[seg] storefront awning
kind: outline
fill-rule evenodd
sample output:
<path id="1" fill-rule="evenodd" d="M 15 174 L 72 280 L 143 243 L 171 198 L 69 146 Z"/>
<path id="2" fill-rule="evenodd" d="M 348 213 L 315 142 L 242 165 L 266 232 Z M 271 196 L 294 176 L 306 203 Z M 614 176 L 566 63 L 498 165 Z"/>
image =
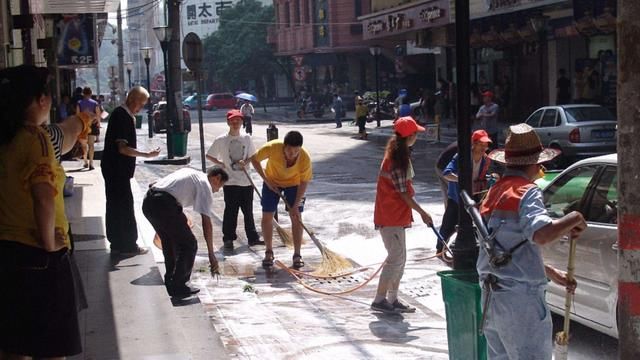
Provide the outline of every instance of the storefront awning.
<path id="1" fill-rule="evenodd" d="M 93 13 L 102 13 L 115 12 L 120 4 L 120 0 L 29 0 L 30 12 L 33 14 L 70 14 Z"/>

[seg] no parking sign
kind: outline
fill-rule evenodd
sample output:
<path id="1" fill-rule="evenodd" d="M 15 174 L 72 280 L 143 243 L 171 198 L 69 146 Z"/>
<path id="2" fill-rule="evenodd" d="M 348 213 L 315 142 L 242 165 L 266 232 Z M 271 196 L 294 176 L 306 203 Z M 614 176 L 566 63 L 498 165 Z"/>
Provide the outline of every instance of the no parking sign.
<path id="1" fill-rule="evenodd" d="M 294 70 L 294 74 L 293 75 L 295 80 L 300 81 L 304 81 L 306 78 L 306 72 L 304 67 L 302 66 L 296 66 Z"/>

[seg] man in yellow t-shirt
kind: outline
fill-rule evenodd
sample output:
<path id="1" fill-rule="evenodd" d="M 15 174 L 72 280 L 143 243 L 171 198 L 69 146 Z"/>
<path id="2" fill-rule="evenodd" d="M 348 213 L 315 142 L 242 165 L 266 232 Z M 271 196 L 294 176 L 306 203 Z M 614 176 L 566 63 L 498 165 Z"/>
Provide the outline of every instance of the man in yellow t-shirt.
<path id="1" fill-rule="evenodd" d="M 305 265 L 300 254 L 302 235 L 301 213 L 304 205 L 304 196 L 309 182 L 312 178 L 312 167 L 309 154 L 302 146 L 304 137 L 297 131 L 289 131 L 283 140 L 274 140 L 267 143 L 263 146 L 250 158 L 254 167 L 263 180 L 262 197 L 261 203 L 263 212 L 261 224 L 266 247 L 265 256 L 262 262 L 263 267 L 269 267 L 273 266 L 274 255 L 272 249 L 273 219 L 281 193 L 286 198 L 287 207 L 292 223 L 293 240 L 294 244 L 293 267 L 299 268 Z M 262 168 L 261 161 L 268 159 L 266 169 Z"/>

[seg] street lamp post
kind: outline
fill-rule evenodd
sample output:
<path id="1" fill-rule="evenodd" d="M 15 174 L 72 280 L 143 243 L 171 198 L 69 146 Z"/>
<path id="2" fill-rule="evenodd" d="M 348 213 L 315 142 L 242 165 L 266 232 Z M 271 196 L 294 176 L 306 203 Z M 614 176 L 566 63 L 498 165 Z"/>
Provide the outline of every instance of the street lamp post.
<path id="1" fill-rule="evenodd" d="M 140 49 L 143 56 L 144 61 L 146 66 L 147 84 L 147 90 L 151 93 L 150 84 L 150 73 L 149 68 L 151 57 L 153 51 L 153 47 L 144 47 Z M 151 100 L 150 98 L 146 105 L 147 109 L 148 117 L 148 134 L 149 138 L 153 138 L 153 122 L 152 113 Z"/>
<path id="2" fill-rule="evenodd" d="M 132 62 L 126 62 L 125 65 L 128 76 L 128 87 L 129 89 L 132 87 L 131 78 L 131 74 L 133 67 L 134 63 Z"/>
<path id="3" fill-rule="evenodd" d="M 114 65 L 110 65 L 108 69 L 109 78 L 110 78 L 109 82 L 109 86 L 111 90 L 111 107 L 114 108 L 116 103 L 116 96 L 117 92 L 116 92 L 118 84 L 117 81 L 118 81 L 117 72 L 117 67 Z"/>
<path id="4" fill-rule="evenodd" d="M 381 46 L 376 45 L 369 48 L 370 52 L 373 57 L 374 55 L 375 65 L 375 75 L 376 97 L 376 117 L 377 127 L 381 127 L 380 110 L 380 106 L 379 73 L 379 57 L 381 53 Z"/>
<path id="5" fill-rule="evenodd" d="M 547 29 L 549 17 L 542 14 L 539 14 L 530 19 L 531 26 L 538 35 L 538 41 L 537 48 L 539 59 L 540 73 L 544 73 L 543 69 L 544 67 L 544 53 L 547 33 Z M 544 83 L 541 77 L 540 82 L 540 106 L 544 106 L 545 102 L 544 97 Z"/>
<path id="6" fill-rule="evenodd" d="M 173 159 L 174 157 L 173 141 L 174 125 L 174 115 L 177 114 L 175 101 L 172 101 L 172 94 L 170 94 L 170 82 L 169 71 L 167 63 L 167 52 L 172 33 L 172 29 L 167 26 L 157 26 L 153 28 L 156 36 L 160 42 L 163 54 L 163 58 L 165 78 L 165 91 L 167 104 L 165 112 L 167 119 L 167 149 L 168 159 Z"/>

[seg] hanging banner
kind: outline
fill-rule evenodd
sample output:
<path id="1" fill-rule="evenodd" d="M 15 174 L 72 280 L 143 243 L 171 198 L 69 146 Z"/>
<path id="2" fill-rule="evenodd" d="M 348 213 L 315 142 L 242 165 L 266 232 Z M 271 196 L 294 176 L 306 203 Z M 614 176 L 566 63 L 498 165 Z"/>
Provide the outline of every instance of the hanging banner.
<path id="1" fill-rule="evenodd" d="M 59 67 L 70 67 L 74 68 L 81 67 L 93 67 L 97 65 L 96 46 L 96 31 L 95 18 L 94 14 L 68 14 L 63 16 L 56 24 L 57 37 L 58 41 L 56 52 L 57 62 Z"/>

